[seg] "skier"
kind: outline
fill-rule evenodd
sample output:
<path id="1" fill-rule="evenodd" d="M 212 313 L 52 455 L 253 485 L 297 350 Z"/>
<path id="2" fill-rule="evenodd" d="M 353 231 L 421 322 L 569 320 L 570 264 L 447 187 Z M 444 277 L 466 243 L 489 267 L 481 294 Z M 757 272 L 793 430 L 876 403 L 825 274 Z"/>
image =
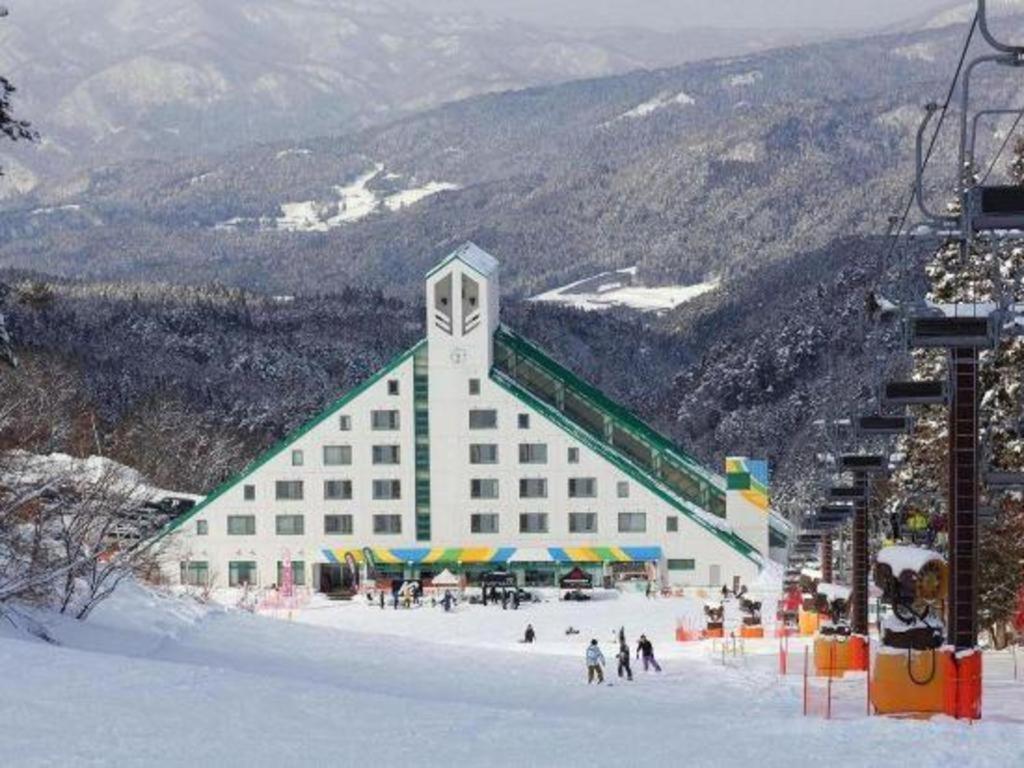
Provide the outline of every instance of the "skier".
<path id="1" fill-rule="evenodd" d="M 617 657 L 618 663 L 618 677 L 622 678 L 625 671 L 627 680 L 632 681 L 633 677 L 630 662 L 630 651 L 629 647 L 626 643 L 624 637 L 620 636 L 620 645 Z"/>
<path id="2" fill-rule="evenodd" d="M 526 643 L 533 643 L 535 640 L 535 632 L 532 626 L 532 624 L 528 624 L 525 631 L 524 639 Z"/>
<path id="3" fill-rule="evenodd" d="M 644 671 L 648 671 L 651 666 L 658 672 L 662 671 L 660 666 L 654 657 L 653 644 L 642 634 L 638 643 L 637 652 L 637 659 L 642 656 Z"/>
<path id="4" fill-rule="evenodd" d="M 593 682 L 596 676 L 598 685 L 604 683 L 604 677 L 602 668 L 605 663 L 603 654 L 598 646 L 598 642 L 596 638 L 591 640 L 586 652 L 586 660 L 588 672 L 588 685 Z"/>
<path id="5" fill-rule="evenodd" d="M 442 603 L 446 613 L 451 611 L 453 599 L 454 599 L 450 590 L 446 590 Z"/>

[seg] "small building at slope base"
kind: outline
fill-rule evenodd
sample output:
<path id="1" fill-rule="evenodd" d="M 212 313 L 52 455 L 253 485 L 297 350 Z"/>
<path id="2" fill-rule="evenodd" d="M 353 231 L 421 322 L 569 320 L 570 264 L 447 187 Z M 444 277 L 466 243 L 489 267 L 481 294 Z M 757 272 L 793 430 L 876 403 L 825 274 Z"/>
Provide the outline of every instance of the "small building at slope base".
<path id="1" fill-rule="evenodd" d="M 728 459 L 726 477 L 712 471 L 499 320 L 499 263 L 471 242 L 454 251 L 426 276 L 427 337 L 341 398 L 169 526 L 162 539 L 166 574 L 175 583 L 265 587 L 280 583 L 286 561 L 291 563 L 294 583 L 328 591 L 338 586 L 347 562 L 380 578 L 430 578 L 446 568 L 474 584 L 484 572 L 500 569 L 513 572 L 522 585 L 551 586 L 577 566 L 599 582 L 628 573 L 646 573 L 663 584 L 710 588 L 751 582 L 771 556 L 784 557 L 789 526 L 769 509 L 765 463 L 739 457 Z"/>

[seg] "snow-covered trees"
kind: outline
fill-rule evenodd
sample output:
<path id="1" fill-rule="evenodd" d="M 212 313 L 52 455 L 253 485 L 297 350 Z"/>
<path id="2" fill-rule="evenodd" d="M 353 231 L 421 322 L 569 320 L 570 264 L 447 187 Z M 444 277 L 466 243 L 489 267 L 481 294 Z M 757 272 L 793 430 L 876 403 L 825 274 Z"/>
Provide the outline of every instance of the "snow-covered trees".
<path id="1" fill-rule="evenodd" d="M 0 615 L 16 621 L 21 605 L 38 603 L 83 620 L 127 575 L 151 567 L 153 555 L 148 539 L 154 528 L 144 510 L 148 491 L 135 483 L 135 475 L 110 462 L 101 461 L 83 465 L 66 457 L 46 461 L 21 452 L 0 453 Z"/>

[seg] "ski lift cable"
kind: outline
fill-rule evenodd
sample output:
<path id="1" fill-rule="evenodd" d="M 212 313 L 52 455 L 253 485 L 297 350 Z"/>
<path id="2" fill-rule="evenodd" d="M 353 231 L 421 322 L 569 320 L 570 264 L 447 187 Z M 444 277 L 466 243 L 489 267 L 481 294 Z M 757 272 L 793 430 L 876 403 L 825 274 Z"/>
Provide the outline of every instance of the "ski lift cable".
<path id="1" fill-rule="evenodd" d="M 994 169 L 1006 148 L 1010 140 L 1024 116 L 1024 106 L 1017 113 L 1015 120 L 1004 138 L 1002 143 L 997 153 L 990 163 L 978 185 L 983 185 Z"/>
<path id="2" fill-rule="evenodd" d="M 969 49 L 979 23 L 979 12 L 975 11 L 971 25 L 960 54 L 957 67 L 943 103 L 922 164 L 922 175 L 933 154 L 940 132 L 945 120 L 964 66 Z M 900 239 L 905 235 L 904 228 L 911 209 L 913 205 L 916 180 L 911 187 L 895 233 L 886 256 L 886 261 L 890 260 Z"/>

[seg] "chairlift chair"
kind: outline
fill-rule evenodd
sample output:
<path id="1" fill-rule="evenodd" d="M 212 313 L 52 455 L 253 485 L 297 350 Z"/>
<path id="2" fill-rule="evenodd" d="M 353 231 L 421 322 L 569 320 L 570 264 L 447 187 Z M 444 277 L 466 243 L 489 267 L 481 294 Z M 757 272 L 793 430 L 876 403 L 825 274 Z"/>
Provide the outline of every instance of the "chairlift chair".
<path id="1" fill-rule="evenodd" d="M 990 492 L 995 491 L 1024 491 L 1024 472 L 1000 471 L 990 471 L 984 474 L 985 485 Z"/>
<path id="2" fill-rule="evenodd" d="M 835 501 L 865 501 L 867 496 L 867 491 L 865 487 L 861 486 L 834 486 L 828 489 L 828 495 L 830 500 Z"/>
<path id="3" fill-rule="evenodd" d="M 910 417 L 903 415 L 868 414 L 856 419 L 856 432 L 859 437 L 871 437 L 894 436 L 909 434 L 912 430 L 913 423 Z"/>
<path id="4" fill-rule="evenodd" d="M 982 349 L 995 347 L 997 341 L 996 326 L 993 313 L 982 316 L 967 316 L 921 315 L 909 317 L 908 326 L 908 343 L 911 348 L 965 348 Z"/>
<path id="5" fill-rule="evenodd" d="M 885 455 L 862 454 L 845 454 L 840 456 L 839 461 L 839 470 L 842 472 L 863 472 L 873 474 L 883 474 L 888 472 L 888 459 Z"/>
<path id="6" fill-rule="evenodd" d="M 949 401 L 949 390 L 947 381 L 937 380 L 939 381 L 890 381 L 885 384 L 883 394 L 883 402 L 889 407 L 901 407 L 919 405 L 947 405 Z"/>

